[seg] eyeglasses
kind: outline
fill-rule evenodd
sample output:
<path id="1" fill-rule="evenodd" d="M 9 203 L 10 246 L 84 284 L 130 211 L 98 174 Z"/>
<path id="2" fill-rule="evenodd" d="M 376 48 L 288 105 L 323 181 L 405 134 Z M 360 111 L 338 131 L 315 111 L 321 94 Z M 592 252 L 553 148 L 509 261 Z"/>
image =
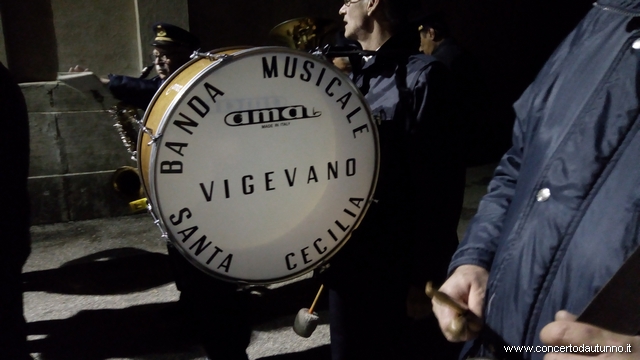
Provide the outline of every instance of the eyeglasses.
<path id="1" fill-rule="evenodd" d="M 150 60 L 154 63 L 166 63 L 171 61 L 170 59 L 173 54 L 171 53 L 161 53 L 157 54 L 153 53 L 148 56 L 150 56 Z"/>
<path id="2" fill-rule="evenodd" d="M 359 0 L 344 0 L 344 5 L 346 6 L 350 6 L 350 4 L 355 3 L 361 1 Z"/>

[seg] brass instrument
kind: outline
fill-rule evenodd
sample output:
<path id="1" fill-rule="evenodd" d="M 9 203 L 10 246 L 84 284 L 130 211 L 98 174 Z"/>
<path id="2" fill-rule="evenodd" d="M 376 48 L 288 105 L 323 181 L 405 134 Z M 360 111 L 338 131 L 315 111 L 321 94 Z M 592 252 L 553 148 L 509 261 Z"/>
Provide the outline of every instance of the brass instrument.
<path id="1" fill-rule="evenodd" d="M 119 102 L 109 110 L 114 122 L 114 126 L 118 132 L 125 148 L 131 156 L 132 160 L 137 161 L 137 142 L 140 126 L 139 109 L 123 102 Z M 130 166 L 121 166 L 113 173 L 111 181 L 115 191 L 128 200 L 132 212 L 146 210 L 146 200 L 139 173 L 137 168 Z M 154 67 L 153 63 L 143 68 L 139 77 L 141 79 L 146 78 Z"/>
<path id="2" fill-rule="evenodd" d="M 111 180 L 114 190 L 127 200 L 131 202 L 141 199 L 144 197 L 143 189 L 137 168 L 130 166 L 121 166 L 112 175 Z M 134 211 L 139 211 L 138 206 L 130 202 L 131 210 Z"/>
<path id="3" fill-rule="evenodd" d="M 336 21 L 320 18 L 303 17 L 289 20 L 288 20 L 274 27 L 269 34 L 270 38 L 279 43 L 290 48 L 305 51 L 309 51 L 330 43 L 340 27 Z"/>
<path id="4" fill-rule="evenodd" d="M 136 160 L 137 156 L 138 121 L 138 109 L 132 106 L 120 102 L 109 110 L 115 123 L 113 125 L 117 130 L 124 145 L 133 160 Z"/>
<path id="5" fill-rule="evenodd" d="M 115 122 L 113 126 L 116 128 L 125 147 L 132 159 L 137 161 L 137 141 L 139 129 L 138 118 L 138 109 L 132 106 L 123 103 L 119 103 L 108 111 Z M 140 199 L 144 199 L 144 192 L 137 168 L 130 166 L 121 166 L 113 174 L 111 180 L 114 190 L 128 201 L 132 212 L 146 210 L 146 205 L 140 205 Z"/>

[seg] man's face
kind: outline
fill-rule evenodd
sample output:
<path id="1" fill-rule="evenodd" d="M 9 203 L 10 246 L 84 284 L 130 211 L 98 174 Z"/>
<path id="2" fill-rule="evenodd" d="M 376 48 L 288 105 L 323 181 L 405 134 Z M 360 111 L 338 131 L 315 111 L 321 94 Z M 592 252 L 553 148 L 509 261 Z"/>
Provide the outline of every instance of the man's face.
<path id="1" fill-rule="evenodd" d="M 436 45 L 434 41 L 434 34 L 432 29 L 430 29 L 426 31 L 420 31 L 420 46 L 419 51 L 420 51 L 428 55 L 432 54 L 435 49 Z"/>
<path id="2" fill-rule="evenodd" d="M 154 62 L 155 68 L 158 75 L 163 80 L 172 74 L 176 70 L 187 62 L 189 61 L 190 52 L 182 48 L 171 48 L 169 47 L 165 48 L 155 47 L 152 53 L 152 57 Z"/>
<path id="3" fill-rule="evenodd" d="M 352 40 L 362 40 L 362 34 L 365 30 L 367 15 L 367 8 L 369 0 L 347 1 L 339 10 L 339 14 L 343 16 L 343 20 L 345 24 L 345 37 Z"/>

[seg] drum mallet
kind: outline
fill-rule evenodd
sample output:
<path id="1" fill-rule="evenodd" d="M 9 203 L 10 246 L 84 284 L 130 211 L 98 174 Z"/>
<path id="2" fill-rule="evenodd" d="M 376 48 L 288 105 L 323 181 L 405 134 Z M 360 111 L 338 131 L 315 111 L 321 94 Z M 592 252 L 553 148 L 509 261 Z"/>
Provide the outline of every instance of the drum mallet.
<path id="1" fill-rule="evenodd" d="M 479 317 L 469 310 L 465 309 L 456 302 L 448 295 L 434 288 L 432 283 L 428 282 L 426 285 L 425 292 L 428 297 L 435 300 L 441 304 L 449 307 L 457 313 L 457 317 L 450 324 L 449 329 L 454 336 L 458 337 L 464 334 L 464 332 L 468 330 L 474 332 L 479 331 L 482 327 L 482 321 Z"/>
<path id="2" fill-rule="evenodd" d="M 295 318 L 294 322 L 293 329 L 295 333 L 302 337 L 308 338 L 315 330 L 319 321 L 319 316 L 313 311 L 320 296 L 324 285 L 321 285 L 315 298 L 310 308 L 309 309 L 305 308 L 300 309 Z"/>

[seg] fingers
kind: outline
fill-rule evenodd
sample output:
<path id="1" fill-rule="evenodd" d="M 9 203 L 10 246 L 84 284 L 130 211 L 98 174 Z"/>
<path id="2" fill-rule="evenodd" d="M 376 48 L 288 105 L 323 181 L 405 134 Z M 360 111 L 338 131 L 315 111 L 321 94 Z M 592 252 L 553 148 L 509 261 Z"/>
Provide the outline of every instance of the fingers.
<path id="1" fill-rule="evenodd" d="M 464 305 L 460 304 L 455 300 L 445 293 L 432 288 L 431 283 L 428 283 L 425 291 L 428 296 L 431 297 L 434 304 L 444 305 L 452 310 L 456 314 L 449 326 L 452 333 L 458 333 L 464 330 L 465 327 L 469 326 L 472 331 L 479 330 L 481 327 L 481 320 Z"/>
<path id="2" fill-rule="evenodd" d="M 542 342 L 548 345 L 557 345 L 559 346 L 571 344 L 599 345 L 603 346 L 608 345 L 625 345 L 631 342 L 633 337 L 625 335 L 613 333 L 609 331 L 588 324 L 571 321 L 554 321 L 543 328 L 540 333 L 540 337 Z"/>
<path id="3" fill-rule="evenodd" d="M 438 319 L 440 329 L 447 340 L 453 342 L 459 342 L 469 340 L 467 337 L 469 335 L 464 330 L 466 327 L 462 316 L 452 308 L 441 303 L 437 299 L 433 299 L 432 301 L 434 313 Z"/>
<path id="4" fill-rule="evenodd" d="M 559 311 L 555 314 L 555 321 L 575 321 L 577 318 L 577 316 L 572 314 L 567 311 L 563 310 Z"/>
<path id="5" fill-rule="evenodd" d="M 426 295 L 440 304 L 445 305 L 449 307 L 456 312 L 462 314 L 467 311 L 466 306 L 459 304 L 448 295 L 434 288 L 432 283 L 428 282 L 426 286 L 425 291 Z"/>
<path id="6" fill-rule="evenodd" d="M 432 300 L 434 313 L 438 319 L 440 327 L 445 337 L 450 341 L 455 342 L 471 340 L 476 337 L 482 325 L 481 319 L 484 302 L 484 295 L 488 278 L 488 272 L 483 268 L 472 265 L 463 265 L 458 268 L 442 286 L 439 294 L 431 289 L 426 289 L 433 294 Z"/>
<path id="7" fill-rule="evenodd" d="M 482 320 L 463 305 L 459 304 L 445 293 L 431 289 L 427 286 L 427 293 L 432 299 L 434 306 L 441 305 L 446 307 L 452 310 L 451 320 L 443 321 L 441 326 L 449 336 L 450 341 L 464 341 L 474 337 L 482 328 Z"/>
<path id="8" fill-rule="evenodd" d="M 89 71 L 89 69 L 79 65 L 77 65 L 75 66 L 70 68 L 69 71 L 70 72 L 84 72 Z"/>
<path id="9" fill-rule="evenodd" d="M 486 286 L 488 279 L 488 273 L 485 272 L 486 276 L 481 276 L 481 278 L 475 279 L 470 288 L 468 304 L 469 310 L 479 318 L 482 318 L 485 299 L 486 293 Z"/>
<path id="10" fill-rule="evenodd" d="M 555 316 L 555 321 L 547 325 L 541 330 L 540 335 L 541 341 L 548 345 L 565 345 L 578 343 L 587 344 L 603 344 L 608 337 L 606 333 L 610 333 L 600 328 L 587 324 L 575 322 L 576 316 L 566 311 L 558 311 Z"/>
<path id="11" fill-rule="evenodd" d="M 616 333 L 588 324 L 575 321 L 576 316 L 565 311 L 559 311 L 555 316 L 556 321 L 545 326 L 540 333 L 540 339 L 545 345 L 556 346 L 565 346 L 579 344 L 586 347 L 590 347 L 590 351 L 582 353 L 550 353 L 545 356 L 544 360 L 578 360 L 585 359 L 589 356 L 597 356 L 597 351 L 602 351 L 607 347 L 613 346 L 623 351 L 621 352 L 605 352 L 601 353 L 602 358 L 613 359 L 639 359 L 640 357 L 635 351 L 640 345 L 640 337 L 630 336 Z"/>

